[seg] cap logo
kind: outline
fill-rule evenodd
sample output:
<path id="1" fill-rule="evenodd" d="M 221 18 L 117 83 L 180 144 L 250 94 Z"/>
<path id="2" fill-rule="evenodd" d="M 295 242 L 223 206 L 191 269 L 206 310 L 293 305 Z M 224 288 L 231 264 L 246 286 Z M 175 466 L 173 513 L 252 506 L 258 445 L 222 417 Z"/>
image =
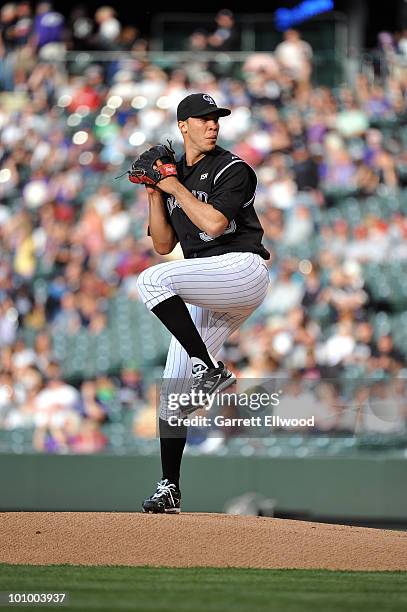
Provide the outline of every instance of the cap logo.
<path id="1" fill-rule="evenodd" d="M 208 104 L 216 105 L 215 102 L 212 97 L 206 94 L 203 95 L 203 99 L 204 99 L 208 102 L 210 103 Z"/>

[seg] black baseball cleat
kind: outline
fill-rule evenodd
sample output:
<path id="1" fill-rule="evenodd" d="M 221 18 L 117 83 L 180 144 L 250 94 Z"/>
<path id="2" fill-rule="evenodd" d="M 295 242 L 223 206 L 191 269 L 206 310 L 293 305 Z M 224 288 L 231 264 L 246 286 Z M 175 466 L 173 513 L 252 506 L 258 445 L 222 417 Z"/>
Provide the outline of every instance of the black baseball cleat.
<path id="1" fill-rule="evenodd" d="M 155 493 L 144 501 L 142 505 L 143 512 L 148 513 L 179 513 L 181 510 L 180 506 L 181 498 L 181 492 L 176 486 L 167 479 L 163 479 L 157 483 L 157 489 Z"/>
<path id="2" fill-rule="evenodd" d="M 219 361 L 217 368 L 203 368 L 199 364 L 199 368 L 195 368 L 192 373 L 193 381 L 191 388 L 191 393 L 196 398 L 202 397 L 204 402 L 192 403 L 186 406 L 179 406 L 183 415 L 188 415 L 200 408 L 205 407 L 205 399 L 227 388 L 236 382 L 236 377 L 231 371 L 227 369 L 223 363 Z"/>

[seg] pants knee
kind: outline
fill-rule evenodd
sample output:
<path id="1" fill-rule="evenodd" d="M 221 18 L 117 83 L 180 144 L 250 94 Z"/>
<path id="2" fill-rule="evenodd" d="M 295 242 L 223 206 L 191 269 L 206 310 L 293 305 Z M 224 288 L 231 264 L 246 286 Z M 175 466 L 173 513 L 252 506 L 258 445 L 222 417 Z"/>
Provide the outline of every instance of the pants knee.
<path id="1" fill-rule="evenodd" d="M 137 278 L 137 287 L 139 291 L 143 289 L 145 285 L 145 280 L 146 274 L 148 271 L 148 269 L 146 269 L 139 274 Z"/>
<path id="2" fill-rule="evenodd" d="M 171 278 L 157 273 L 157 266 L 149 268 L 140 273 L 137 279 L 137 286 L 138 292 L 142 301 L 150 310 L 160 302 L 173 296 L 174 294 L 171 287 Z M 158 277 L 159 281 L 156 280 Z"/>
<path id="3" fill-rule="evenodd" d="M 138 292 L 143 302 L 146 302 L 147 297 L 146 296 L 146 287 L 147 281 L 146 276 L 148 272 L 148 268 L 139 274 L 139 275 L 137 279 L 137 286 Z"/>

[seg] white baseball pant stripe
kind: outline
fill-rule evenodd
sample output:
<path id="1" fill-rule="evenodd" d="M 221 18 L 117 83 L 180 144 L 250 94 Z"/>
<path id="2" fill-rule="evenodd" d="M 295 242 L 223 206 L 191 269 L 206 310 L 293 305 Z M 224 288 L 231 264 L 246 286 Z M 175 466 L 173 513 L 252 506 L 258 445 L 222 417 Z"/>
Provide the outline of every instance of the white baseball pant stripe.
<path id="1" fill-rule="evenodd" d="M 250 315 L 260 304 L 266 295 L 269 282 L 268 269 L 264 261 L 259 255 L 251 253 L 229 253 L 224 255 L 184 260 L 159 264 L 144 271 L 138 276 L 138 289 L 143 302 L 150 309 L 165 300 L 178 294 L 186 304 L 193 320 L 209 352 L 215 359 L 225 341 Z M 163 377 L 164 379 L 160 396 L 160 417 L 167 420 L 170 415 L 176 415 L 177 411 L 169 411 L 167 399 L 169 393 L 180 393 L 189 391 L 191 372 L 190 356 L 173 336 L 169 349 Z"/>

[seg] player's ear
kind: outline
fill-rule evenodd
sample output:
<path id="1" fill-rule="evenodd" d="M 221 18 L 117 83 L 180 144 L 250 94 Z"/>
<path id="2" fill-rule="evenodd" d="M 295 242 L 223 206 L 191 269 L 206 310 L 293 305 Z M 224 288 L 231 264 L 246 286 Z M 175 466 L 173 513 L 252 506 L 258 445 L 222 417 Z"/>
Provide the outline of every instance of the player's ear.
<path id="1" fill-rule="evenodd" d="M 185 121 L 179 121 L 178 124 L 178 126 L 182 134 L 186 134 L 188 130 L 187 127 L 187 125 Z"/>

